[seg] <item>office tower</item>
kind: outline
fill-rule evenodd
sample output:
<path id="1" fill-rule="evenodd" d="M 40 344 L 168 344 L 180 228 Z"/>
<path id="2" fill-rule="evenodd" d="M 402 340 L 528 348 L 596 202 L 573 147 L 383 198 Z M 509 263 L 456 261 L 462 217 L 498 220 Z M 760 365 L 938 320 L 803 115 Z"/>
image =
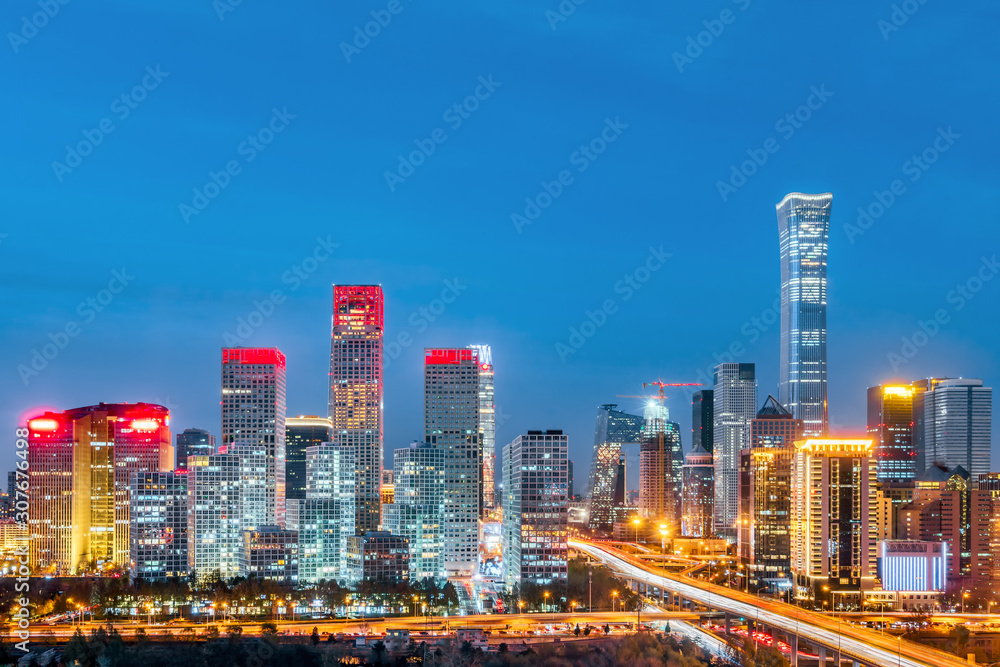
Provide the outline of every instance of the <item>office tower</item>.
<path id="1" fill-rule="evenodd" d="M 796 418 L 770 394 L 751 424 L 751 447 L 741 451 L 740 477 L 739 556 L 751 582 L 755 587 L 777 592 L 789 581 L 791 560 L 791 468 L 795 441 L 802 437 L 803 421 Z"/>
<path id="2" fill-rule="evenodd" d="M 682 499 L 682 534 L 686 537 L 697 537 L 705 538 L 713 536 L 714 506 L 714 467 L 711 455 L 700 445 L 695 445 L 685 457 L 683 472 Z"/>
<path id="3" fill-rule="evenodd" d="M 951 468 L 961 466 L 973 477 L 990 472 L 992 388 L 983 386 L 982 380 L 970 379 L 928 378 L 914 383 L 914 433 L 916 437 L 917 461 L 918 470 L 922 471 L 933 464 L 938 464 Z"/>
<path id="4" fill-rule="evenodd" d="M 252 530 L 244 530 L 242 534 L 242 546 L 239 559 L 239 574 L 243 577 L 294 585 L 298 583 L 299 552 L 298 533 L 293 530 L 288 530 L 275 526 L 267 526 Z"/>
<path id="5" fill-rule="evenodd" d="M 410 550 L 406 539 L 386 531 L 369 531 L 365 535 L 348 537 L 346 551 L 347 575 L 346 580 L 351 586 L 366 581 L 389 585 L 393 585 L 405 582 L 409 579 L 410 565 Z"/>
<path id="6" fill-rule="evenodd" d="M 805 435 L 824 435 L 828 428 L 827 383 L 827 263 L 829 228 L 833 194 L 828 193 L 816 195 L 790 193 L 776 207 L 779 231 L 781 274 L 781 307 L 779 401 L 803 422 Z"/>
<path id="7" fill-rule="evenodd" d="M 593 454 L 588 481 L 589 525 L 592 530 L 610 531 L 614 522 L 615 492 L 618 485 L 619 458 L 623 445 L 641 442 L 644 418 L 617 410 L 617 404 L 605 404 L 598 407 Z M 620 483 L 624 490 L 625 482 L 623 477 Z"/>
<path id="8" fill-rule="evenodd" d="M 470 576 L 478 570 L 479 508 L 482 494 L 481 485 L 482 462 L 480 410 L 480 367 L 477 350 L 464 348 L 451 349 L 425 349 L 425 442 L 445 450 L 445 568 L 450 576 Z"/>
<path id="9" fill-rule="evenodd" d="M 615 482 L 612 498 L 612 504 L 609 516 L 610 523 L 608 529 L 611 531 L 616 523 L 620 523 L 625 521 L 634 508 L 630 506 L 628 502 L 626 485 L 627 477 L 627 458 L 625 453 L 620 453 L 615 468 L 614 478 Z"/>
<path id="10" fill-rule="evenodd" d="M 947 542 L 949 576 L 955 581 L 970 574 L 971 564 L 970 535 L 970 505 L 972 487 L 969 474 L 960 466 L 954 469 L 938 465 L 932 465 L 915 479 L 912 501 L 898 509 L 899 523 L 897 534 L 899 539 L 939 542 Z"/>
<path id="11" fill-rule="evenodd" d="M 502 459 L 505 485 L 502 532 L 504 580 L 507 590 L 522 589 L 528 584 L 544 587 L 554 603 L 566 595 L 568 580 L 568 515 L 567 486 L 568 437 L 559 430 L 530 431 L 504 446 Z"/>
<path id="12" fill-rule="evenodd" d="M 495 509 L 495 444 L 496 414 L 494 398 L 494 372 L 491 347 L 487 345 L 470 345 L 469 348 L 476 350 L 480 366 L 479 371 L 480 384 L 479 393 L 480 428 L 482 433 L 481 444 L 482 476 L 482 499 L 480 511 L 480 519 L 484 517 Z"/>
<path id="13" fill-rule="evenodd" d="M 306 449 L 311 446 L 332 441 L 332 424 L 330 419 L 316 416 L 287 417 L 285 423 L 285 459 L 286 499 L 304 499 L 306 495 Z"/>
<path id="14" fill-rule="evenodd" d="M 266 470 L 266 487 L 267 499 L 264 516 L 256 525 L 283 525 L 285 520 L 285 496 L 286 490 L 285 467 L 286 367 L 285 355 L 276 348 L 239 348 L 222 348 L 222 398 L 221 405 L 223 454 L 235 446 L 247 446 L 265 451 L 267 457 Z"/>
<path id="15" fill-rule="evenodd" d="M 435 445 L 413 443 L 405 448 L 399 448 L 394 451 L 394 502 L 383 506 L 383 520 L 385 528 L 393 534 L 405 538 L 409 545 L 410 556 L 409 563 L 411 580 L 421 581 L 428 578 L 443 582 L 446 576 L 444 561 L 444 532 L 445 450 Z"/>
<path id="16" fill-rule="evenodd" d="M 132 577 L 150 581 L 165 581 L 171 578 L 186 578 L 189 572 L 187 511 L 188 507 L 188 473 L 184 470 L 173 472 L 141 472 L 134 476 L 131 488 L 130 560 L 129 569 Z"/>
<path id="17" fill-rule="evenodd" d="M 306 498 L 297 501 L 299 516 L 298 526 L 299 556 L 298 574 L 300 583 L 313 584 L 323 581 L 345 582 L 348 578 L 346 557 L 347 539 L 355 534 L 355 491 L 356 469 L 353 452 L 346 446 L 324 443 L 308 447 L 306 451 Z"/>
<path id="18" fill-rule="evenodd" d="M 216 453 L 215 436 L 208 431 L 203 429 L 189 428 L 176 435 L 176 461 L 175 470 L 187 470 L 187 457 L 191 455 L 207 455 Z"/>
<path id="19" fill-rule="evenodd" d="M 740 452 L 751 445 L 751 422 L 756 412 L 756 393 L 755 366 L 751 363 L 722 363 L 714 368 L 713 413 L 713 451 L 715 498 L 715 514 L 714 527 L 716 535 L 734 543 L 737 538 L 736 524 L 739 507 L 738 485 Z"/>
<path id="20" fill-rule="evenodd" d="M 349 448 L 354 457 L 357 468 L 355 529 L 357 534 L 377 530 L 381 522 L 380 512 L 381 506 L 380 486 L 383 460 L 383 352 L 384 308 L 383 293 L 380 285 L 333 285 L 329 410 L 335 442 Z"/>
<path id="21" fill-rule="evenodd" d="M 982 504 L 976 514 L 976 528 L 973 532 L 974 545 L 972 550 L 973 556 L 976 560 L 973 569 L 976 589 L 981 593 L 1000 591 L 1000 472 L 978 475 L 977 491 Z"/>
<path id="22" fill-rule="evenodd" d="M 644 409 L 645 424 L 640 449 L 640 473 L 639 508 L 641 516 L 662 523 L 674 535 L 678 535 L 680 527 L 683 455 L 679 425 L 669 420 L 669 409 L 660 403 L 653 402 Z"/>
<path id="23" fill-rule="evenodd" d="M 712 455 L 714 447 L 714 421 L 713 417 L 714 405 L 714 391 L 709 389 L 694 392 L 692 396 L 692 449 L 702 449 Z"/>
<path id="24" fill-rule="evenodd" d="M 875 463 L 873 457 L 874 442 L 866 438 L 807 438 L 796 442 L 792 461 L 791 558 L 796 593 L 799 597 L 828 602 L 831 608 L 840 605 L 861 606 L 863 591 L 874 589 L 876 572 Z"/>
<path id="25" fill-rule="evenodd" d="M 237 576 L 240 554 L 242 548 L 241 459 L 237 454 L 192 455 L 188 460 L 188 510 L 189 568 L 198 581 L 205 582 L 216 576 L 225 579 Z"/>
<path id="26" fill-rule="evenodd" d="M 878 483 L 903 483 L 913 480 L 921 470 L 917 470 L 917 455 L 913 439 L 913 388 L 908 385 L 893 385 L 887 384 L 868 388 L 867 433 L 875 442 L 875 454 Z"/>
<path id="27" fill-rule="evenodd" d="M 59 412 L 48 412 L 28 420 L 28 476 L 32 502 L 29 510 L 30 558 L 35 572 L 62 575 L 105 572 L 114 565 L 125 570 L 130 562 L 131 478 L 137 473 L 171 470 L 174 462 L 167 407 L 146 403 L 124 404 L 101 404 Z"/>

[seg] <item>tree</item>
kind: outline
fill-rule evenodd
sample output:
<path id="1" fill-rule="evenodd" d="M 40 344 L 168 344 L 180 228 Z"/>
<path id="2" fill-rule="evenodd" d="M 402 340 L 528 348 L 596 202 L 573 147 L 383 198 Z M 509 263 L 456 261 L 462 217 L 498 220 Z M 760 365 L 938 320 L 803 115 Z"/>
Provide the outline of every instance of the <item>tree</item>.
<path id="1" fill-rule="evenodd" d="M 969 629 L 963 624 L 959 624 L 955 626 L 952 634 L 954 638 L 954 650 L 955 654 L 961 657 L 967 652 L 967 644 L 969 639 L 970 633 Z"/>
<path id="2" fill-rule="evenodd" d="M 605 635 L 611 634 L 610 633 L 611 630 L 609 625 L 607 624 L 606 623 L 603 629 Z"/>
<path id="3" fill-rule="evenodd" d="M 205 633 L 206 638 L 210 640 L 217 640 L 220 635 L 219 629 L 217 625 L 212 624 L 207 627 Z"/>
<path id="4" fill-rule="evenodd" d="M 498 653 L 501 654 L 507 654 L 509 651 L 508 646 L 505 642 L 501 642 L 498 646 Z"/>
<path id="5" fill-rule="evenodd" d="M 381 664 L 384 662 L 387 651 L 386 647 L 383 641 L 379 640 L 372 645 L 372 652 L 374 660 L 376 664 Z"/>
<path id="6" fill-rule="evenodd" d="M 240 641 L 242 634 L 243 629 L 242 626 L 236 624 L 232 624 L 227 627 L 227 634 L 228 638 L 231 643 L 236 643 Z"/>
<path id="7" fill-rule="evenodd" d="M 313 646 L 317 646 L 320 642 L 320 637 L 318 627 L 314 626 L 311 633 L 311 642 Z"/>
<path id="8" fill-rule="evenodd" d="M 277 626 L 274 622 L 268 621 L 261 624 L 261 634 L 263 639 L 269 642 L 273 642 L 276 641 L 278 631 Z"/>
<path id="9" fill-rule="evenodd" d="M 579 637 L 581 633 L 581 630 L 579 624 L 576 624 L 573 631 L 575 636 Z"/>

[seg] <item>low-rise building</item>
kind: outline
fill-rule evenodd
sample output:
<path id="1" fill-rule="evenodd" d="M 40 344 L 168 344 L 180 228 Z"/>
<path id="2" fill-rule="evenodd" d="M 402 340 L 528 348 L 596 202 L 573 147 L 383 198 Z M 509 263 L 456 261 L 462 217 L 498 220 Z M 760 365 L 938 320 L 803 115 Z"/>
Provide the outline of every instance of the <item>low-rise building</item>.
<path id="1" fill-rule="evenodd" d="M 277 526 L 265 526 L 258 529 L 243 531 L 243 546 L 240 557 L 239 572 L 241 576 L 294 584 L 298 582 L 298 535 L 296 531 L 283 529 Z"/>
<path id="2" fill-rule="evenodd" d="M 348 537 L 347 542 L 347 580 L 349 584 L 356 584 L 361 581 L 377 581 L 387 583 L 396 583 L 409 580 L 409 545 L 406 539 L 386 531 L 369 531 L 365 535 Z"/>

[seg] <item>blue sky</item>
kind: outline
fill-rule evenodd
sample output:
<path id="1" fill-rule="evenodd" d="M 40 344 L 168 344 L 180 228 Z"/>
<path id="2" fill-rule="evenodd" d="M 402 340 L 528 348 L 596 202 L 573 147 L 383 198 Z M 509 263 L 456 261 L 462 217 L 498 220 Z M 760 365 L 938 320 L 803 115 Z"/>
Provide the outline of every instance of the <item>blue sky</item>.
<path id="1" fill-rule="evenodd" d="M 746 0 L 635 8 L 613 2 L 297 2 L 183 0 L 70 2 L 31 20 L 46 4 L 16 0 L 0 8 L 0 67 L 5 85 L 0 276 L 3 302 L 0 420 L 11 434 L 21 418 L 42 406 L 65 408 L 105 401 L 153 401 L 172 408 L 175 427 L 219 428 L 219 351 L 230 333 L 277 289 L 282 299 L 243 344 L 280 347 L 288 356 L 288 414 L 325 413 L 332 282 L 382 283 L 386 294 L 387 340 L 411 340 L 386 368 L 386 452 L 422 435 L 422 347 L 486 342 L 494 346 L 501 445 L 525 429 L 561 428 L 569 433 L 579 489 L 586 480 L 596 405 L 641 392 L 642 381 L 696 382 L 734 344 L 738 360 L 758 363 L 759 402 L 777 389 L 777 325 L 766 325 L 779 280 L 775 204 L 789 191 L 834 193 L 829 268 L 830 415 L 836 432 L 864 430 L 866 387 L 890 379 L 945 375 L 997 380 L 998 280 L 985 280 L 959 304 L 955 287 L 996 272 L 998 179 L 996 4 L 907 3 L 908 15 L 890 2 L 774 3 Z M 69 324 L 79 329 L 36 376 L 17 371 Z M 570 355 L 556 347 L 610 300 L 604 323 Z M 903 345 L 940 309 L 948 320 L 906 358 Z M 689 447 L 690 407 L 680 391 L 668 402 Z M 448 280 L 458 295 L 442 312 L 435 305 Z M 533 212 L 525 198 L 545 205 L 528 225 L 511 218 Z M 399 161 L 424 146 L 411 173 Z M 858 226 L 858 207 L 878 213 Z"/>

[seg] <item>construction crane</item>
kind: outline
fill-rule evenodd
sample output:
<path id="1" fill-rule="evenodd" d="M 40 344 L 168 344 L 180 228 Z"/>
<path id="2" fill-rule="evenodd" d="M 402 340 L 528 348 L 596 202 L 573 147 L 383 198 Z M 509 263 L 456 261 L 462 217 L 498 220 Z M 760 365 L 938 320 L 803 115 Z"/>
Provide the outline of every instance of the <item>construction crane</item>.
<path id="1" fill-rule="evenodd" d="M 661 380 L 658 380 L 653 382 L 644 382 L 642 386 L 644 389 L 648 387 L 654 386 L 658 387 L 658 395 L 654 396 L 626 395 L 618 395 L 618 397 L 649 399 L 659 400 L 662 404 L 666 399 L 664 388 L 669 387 L 696 386 L 702 386 L 702 383 L 666 383 Z"/>

